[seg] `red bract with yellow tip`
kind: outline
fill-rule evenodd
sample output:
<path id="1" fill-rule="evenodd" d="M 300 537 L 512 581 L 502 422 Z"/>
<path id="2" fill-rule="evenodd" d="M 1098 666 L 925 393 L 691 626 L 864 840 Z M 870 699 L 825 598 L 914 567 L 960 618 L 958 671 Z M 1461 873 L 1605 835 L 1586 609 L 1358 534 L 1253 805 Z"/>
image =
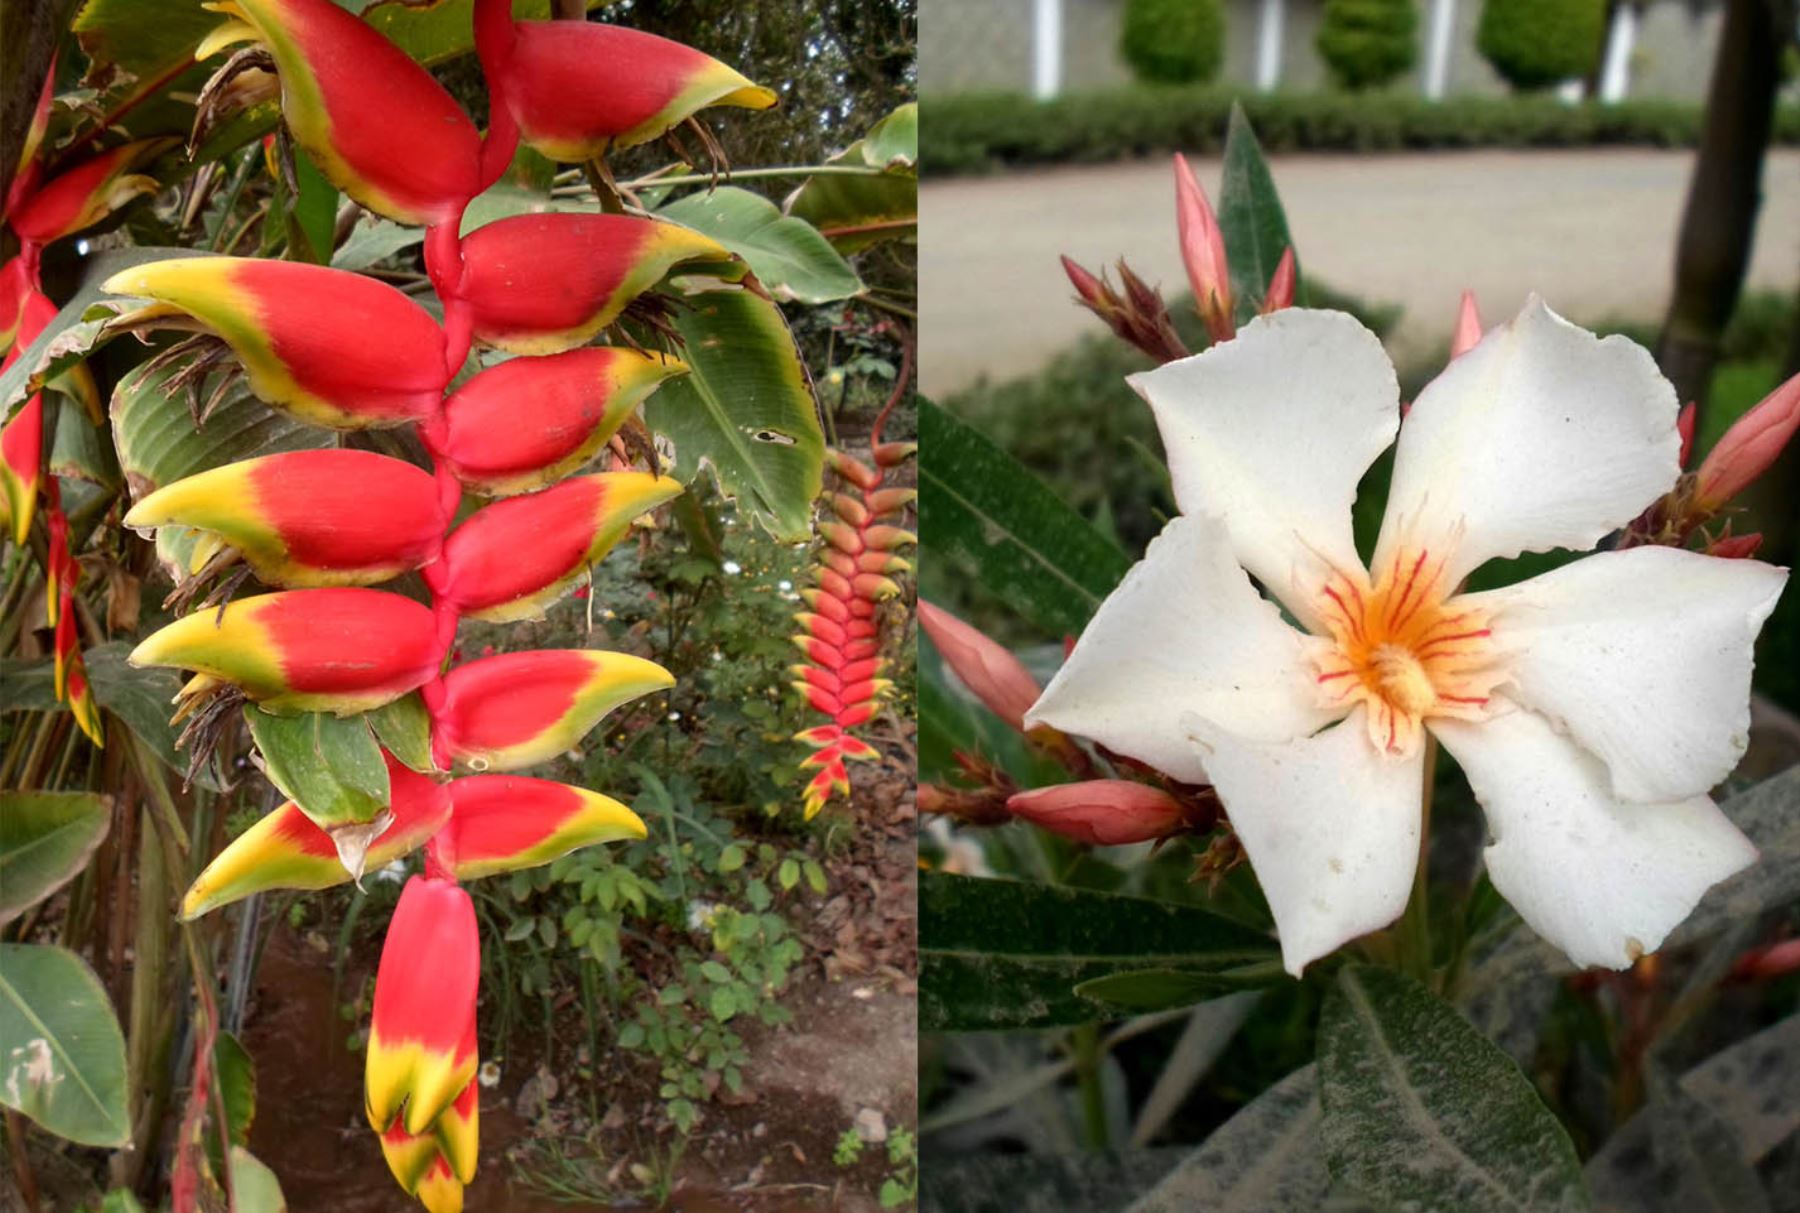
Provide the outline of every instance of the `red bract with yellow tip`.
<path id="1" fill-rule="evenodd" d="M 434 711 L 434 748 L 439 766 L 456 764 L 475 770 L 511 771 L 545 761 L 576 745 L 611 709 L 644 695 L 673 685 L 673 676 L 655 663 L 626 654 L 591 650 L 537 650 L 493 656 L 454 668 L 443 680 L 444 700 Z"/>
<path id="2" fill-rule="evenodd" d="M 729 263 L 732 255 L 711 238 L 674 224 L 627 215 L 551 213 L 515 216 L 485 225 L 463 237 L 460 300 L 467 306 L 475 338 L 513 353 L 538 355 L 555 353 L 585 344 L 620 316 L 627 304 L 683 263 L 698 261 Z"/>
<path id="3" fill-rule="evenodd" d="M 57 55 L 53 52 L 35 104 L 31 120 L 25 131 L 15 175 L 9 186 L 3 203 L 0 207 L 0 219 L 9 219 L 13 212 L 36 188 L 42 177 L 42 163 L 37 154 L 48 129 L 50 111 L 54 95 Z"/>
<path id="4" fill-rule="evenodd" d="M 213 859 L 185 893 L 181 909 L 182 918 L 191 920 L 254 893 L 277 889 L 314 890 L 333 887 L 351 880 L 331 835 L 312 822 L 298 805 L 288 800 L 244 831 Z M 373 871 L 411 853 L 437 834 L 449 820 L 452 809 L 448 788 L 430 777 L 413 771 L 384 751 L 390 786 L 391 822 L 369 847 L 364 858 L 365 870 Z"/>
<path id="5" fill-rule="evenodd" d="M 169 316 L 188 315 L 231 345 L 257 397 L 312 424 L 344 429 L 390 426 L 434 416 L 447 381 L 444 334 L 428 312 L 395 288 L 351 272 L 294 262 L 207 256 L 153 262 L 122 271 L 102 284 L 105 291 L 157 301 L 135 317 L 147 323 Z"/>
<path id="6" fill-rule="evenodd" d="M 477 1065 L 474 1028 L 480 969 L 479 937 L 474 908 L 468 893 L 451 879 L 428 876 L 409 879 L 390 922 L 377 972 L 365 1067 L 366 1113 L 377 1133 L 385 1133 L 398 1123 L 412 1137 L 427 1135 L 474 1078 Z"/>
<path id="7" fill-rule="evenodd" d="M 495 502 L 472 515 L 445 540 L 442 560 L 425 571 L 432 591 L 467 617 L 497 622 L 542 617 L 547 604 L 563 594 L 617 543 L 636 517 L 681 494 L 682 485 L 672 478 L 637 472 L 613 472 L 573 478 L 539 492 Z"/>
<path id="8" fill-rule="evenodd" d="M 917 494 L 911 489 L 883 488 L 884 472 L 909 456 L 914 444 L 882 444 L 878 419 L 872 453 L 878 462 L 875 468 L 839 450 L 827 453 L 834 470 L 855 492 L 833 493 L 827 503 L 837 520 L 821 523 L 818 529 L 827 542 L 816 571 L 817 587 L 802 592 L 810 610 L 795 615 L 803 630 L 794 639 L 810 663 L 793 667 L 797 680 L 792 684 L 811 708 L 830 718 L 830 723 L 801 731 L 795 738 L 815 748 L 801 766 L 814 772 L 803 792 L 804 816 L 811 820 L 834 794 L 850 792 L 846 761 L 878 758 L 877 751 L 847 732 L 872 717 L 879 697 L 892 684 L 879 676 L 882 668 L 877 603 L 900 592 L 900 586 L 886 575 L 911 568 L 895 550 L 916 543 L 916 536 L 883 520 L 900 516 Z"/>
<path id="9" fill-rule="evenodd" d="M 29 535 L 36 508 L 42 457 L 44 425 L 41 395 L 33 395 L 17 413 L 0 428 L 0 494 L 11 522 L 12 537 L 16 544 L 23 546 Z"/>
<path id="10" fill-rule="evenodd" d="M 202 58 L 239 41 L 258 41 L 274 58 L 281 86 L 283 119 L 294 137 L 332 183 L 361 205 L 400 222 L 433 225 L 456 221 L 468 199 L 486 186 L 480 176 L 481 138 L 471 120 L 427 70 L 359 18 L 328 0 L 230 0 L 211 6 L 232 18 L 203 43 L 196 56 Z"/>
<path id="11" fill-rule="evenodd" d="M 686 373 L 688 368 L 675 358 L 610 347 L 586 347 L 544 357 L 508 359 L 473 376 L 446 399 L 442 418 L 427 429 L 444 465 L 466 486 L 484 495 L 503 496 L 540 489 L 575 471 L 592 459 L 637 407 L 667 378 Z"/>
<path id="12" fill-rule="evenodd" d="M 178 619 L 141 642 L 129 657 L 131 665 L 184 668 L 239 687 L 249 698 L 274 712 L 325 711 L 347 714 L 376 708 L 427 683 L 437 672 L 439 654 L 431 610 L 399 595 L 370 589 L 336 588 L 292 591 L 236 599 L 217 610 L 205 610 Z"/>
<path id="13" fill-rule="evenodd" d="M 438 847 L 446 865 L 458 879 L 473 879 L 544 864 L 574 849 L 600 842 L 643 839 L 647 832 L 643 821 L 624 804 L 593 791 L 547 780 L 511 775 L 484 775 L 459 778 L 448 786 L 455 814 Z"/>
<path id="14" fill-rule="evenodd" d="M 9 222 L 22 241 L 42 246 L 94 225 L 132 199 L 159 188 L 155 178 L 130 171 L 179 143 L 178 139 L 162 138 L 137 141 L 106 151 L 44 183 L 12 212 Z"/>
<path id="15" fill-rule="evenodd" d="M 719 61 L 683 44 L 622 26 L 581 21 L 512 21 L 510 0 L 476 0 L 476 45 L 497 104 L 505 106 L 525 143 L 554 160 L 581 161 L 655 139 L 705 107 L 717 105 L 761 109 L 775 105 L 777 96 Z"/>
<path id="16" fill-rule="evenodd" d="M 383 581 L 437 559 L 447 518 L 441 507 L 439 489 L 431 475 L 399 459 L 365 451 L 328 449 L 284 453 L 230 463 L 177 481 L 146 496 L 126 515 L 125 524 L 138 529 L 177 524 L 212 534 L 240 553 L 262 581 L 281 587 L 364 585 Z"/>

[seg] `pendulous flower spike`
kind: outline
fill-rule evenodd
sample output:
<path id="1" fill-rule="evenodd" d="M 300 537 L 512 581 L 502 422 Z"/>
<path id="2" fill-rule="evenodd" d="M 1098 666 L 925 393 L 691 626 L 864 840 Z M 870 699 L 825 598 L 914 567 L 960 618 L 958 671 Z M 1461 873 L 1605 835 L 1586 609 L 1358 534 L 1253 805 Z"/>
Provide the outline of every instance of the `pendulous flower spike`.
<path id="1" fill-rule="evenodd" d="M 447 380 L 444 334 L 428 312 L 395 288 L 352 272 L 296 262 L 213 256 L 153 261 L 115 274 L 101 286 L 106 292 L 150 299 L 161 305 L 136 314 L 148 320 L 184 313 L 224 339 L 242 363 L 252 391 L 263 400 L 313 424 L 343 429 L 393 426 L 435 415 Z"/>
<path id="2" fill-rule="evenodd" d="M 214 542 L 195 551 L 197 565 L 223 544 L 237 549 L 263 582 L 280 587 L 354 586 L 378 583 L 437 560 L 447 520 L 440 508 L 438 488 L 431 475 L 401 459 L 349 448 L 280 453 L 231 463 L 180 480 L 148 494 L 124 517 L 126 526 L 143 529 L 175 524 L 202 530 Z"/>
<path id="3" fill-rule="evenodd" d="M 428 71 L 363 20 L 328 0 L 230 0 L 208 6 L 230 18 L 199 49 L 201 59 L 232 43 L 254 38 L 274 57 L 282 92 L 282 120 L 327 179 L 362 206 L 402 223 L 434 225 L 457 222 L 467 201 L 485 187 L 480 175 L 481 139 L 472 121 Z"/>
<path id="4" fill-rule="evenodd" d="M 541 779 L 507 775 L 483 775 L 459 778 L 448 785 L 455 813 L 444 843 L 450 869 L 458 879 L 467 880 L 538 866 L 576 849 L 597 843 L 643 839 L 647 832 L 644 822 L 623 803 L 587 789 Z"/>
<path id="5" fill-rule="evenodd" d="M 428 682 L 436 673 L 440 659 L 430 609 L 399 595 L 370 589 L 333 588 L 281 592 L 233 600 L 216 611 L 202 611 L 178 619 L 141 642 L 128 657 L 132 665 L 187 669 L 240 687 L 250 699 L 275 712 L 331 711 L 343 716 L 381 706 Z"/>

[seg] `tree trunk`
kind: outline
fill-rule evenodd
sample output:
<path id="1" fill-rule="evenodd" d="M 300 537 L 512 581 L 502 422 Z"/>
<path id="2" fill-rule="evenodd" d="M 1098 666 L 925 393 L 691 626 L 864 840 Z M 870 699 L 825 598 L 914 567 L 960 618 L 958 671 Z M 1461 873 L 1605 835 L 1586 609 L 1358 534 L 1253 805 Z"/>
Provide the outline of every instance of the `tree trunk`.
<path id="1" fill-rule="evenodd" d="M 1776 5 L 1769 0 L 1727 0 L 1700 146 L 1678 240 L 1674 294 L 1659 343 L 1658 361 L 1684 401 L 1694 400 L 1702 411 L 1723 331 L 1739 297 L 1749 258 L 1778 81 L 1779 56 L 1787 34 L 1777 26 Z"/>

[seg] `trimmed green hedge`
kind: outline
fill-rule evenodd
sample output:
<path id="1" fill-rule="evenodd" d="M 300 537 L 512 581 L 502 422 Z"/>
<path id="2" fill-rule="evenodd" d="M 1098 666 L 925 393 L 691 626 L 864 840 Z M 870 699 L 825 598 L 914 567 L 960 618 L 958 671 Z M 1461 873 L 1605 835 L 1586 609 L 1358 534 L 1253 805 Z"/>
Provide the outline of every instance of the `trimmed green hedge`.
<path id="1" fill-rule="evenodd" d="M 1265 151 L 1378 151 L 1441 148 L 1578 146 L 1630 144 L 1670 147 L 1695 145 L 1701 125 L 1702 108 L 1694 103 L 1644 99 L 1607 106 L 1591 103 L 1570 106 L 1549 97 L 1457 97 L 1434 103 L 1413 95 L 1324 93 L 1244 95 L 1216 89 L 1139 86 L 1111 91 L 1074 94 L 1043 103 L 1019 94 L 963 94 L 926 97 L 922 109 L 922 158 L 933 178 L 1035 164 L 1101 162 L 1175 151 L 1206 153 L 1220 149 L 1232 100 L 1242 101 Z M 1800 145 L 1800 107 L 1785 102 L 1776 109 L 1775 141 Z"/>

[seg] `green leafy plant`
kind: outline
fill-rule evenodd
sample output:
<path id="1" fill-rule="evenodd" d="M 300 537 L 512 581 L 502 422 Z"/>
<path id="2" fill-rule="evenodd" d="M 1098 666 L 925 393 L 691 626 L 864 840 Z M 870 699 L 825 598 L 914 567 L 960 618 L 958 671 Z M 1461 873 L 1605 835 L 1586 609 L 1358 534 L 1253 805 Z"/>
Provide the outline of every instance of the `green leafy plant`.
<path id="1" fill-rule="evenodd" d="M 1120 45 L 1121 54 L 1140 79 L 1155 84 L 1193 84 L 1209 82 L 1217 73 L 1223 60 L 1225 24 L 1224 9 L 1218 0 L 1126 0 Z"/>
<path id="2" fill-rule="evenodd" d="M 1587 76 L 1598 64 L 1608 8 L 1603 0 L 1484 0 L 1477 35 L 1477 47 L 1490 64 L 1516 88 L 1525 91 L 1544 89 L 1569 79 Z"/>
<path id="3" fill-rule="evenodd" d="M 1416 59 L 1417 8 L 1412 0 L 1327 0 L 1316 44 L 1335 81 L 1347 89 L 1360 90 L 1387 85 L 1410 68 Z"/>

